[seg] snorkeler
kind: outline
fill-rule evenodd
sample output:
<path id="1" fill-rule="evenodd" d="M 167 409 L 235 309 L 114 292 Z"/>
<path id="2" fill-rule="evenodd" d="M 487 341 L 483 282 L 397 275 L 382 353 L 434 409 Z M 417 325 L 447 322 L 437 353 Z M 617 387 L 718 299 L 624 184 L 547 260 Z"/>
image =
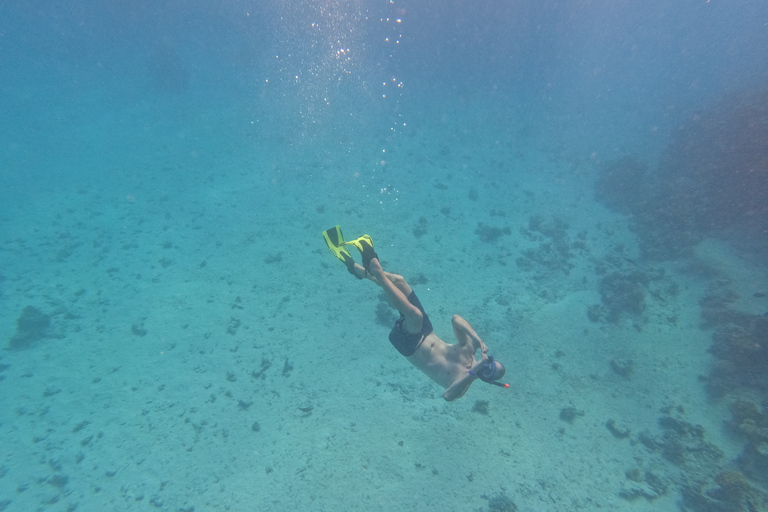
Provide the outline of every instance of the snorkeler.
<path id="1" fill-rule="evenodd" d="M 504 366 L 487 354 L 488 348 L 467 321 L 455 314 L 451 320 L 457 344 L 448 344 L 434 334 L 431 322 L 415 293 L 402 276 L 384 271 L 374 250 L 371 236 L 365 235 L 353 241 L 345 242 L 340 227 L 336 226 L 322 233 L 331 252 L 346 265 L 349 272 L 360 280 L 367 278 L 380 286 L 400 313 L 399 317 L 389 335 L 389 339 L 393 346 L 415 366 L 435 382 L 444 388 L 443 398 L 447 401 L 452 401 L 463 396 L 476 379 L 501 387 L 510 385 L 496 382 L 506 374 Z M 355 246 L 362 253 L 363 265 L 356 264 L 347 249 L 348 244 Z M 481 350 L 481 360 L 475 361 L 476 351 Z"/>

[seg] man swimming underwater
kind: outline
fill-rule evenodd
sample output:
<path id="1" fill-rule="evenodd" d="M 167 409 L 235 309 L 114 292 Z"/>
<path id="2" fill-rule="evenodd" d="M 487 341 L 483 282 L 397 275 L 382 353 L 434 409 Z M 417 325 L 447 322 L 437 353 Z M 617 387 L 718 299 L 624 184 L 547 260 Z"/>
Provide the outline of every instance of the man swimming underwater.
<path id="1" fill-rule="evenodd" d="M 415 293 L 402 276 L 384 271 L 374 250 L 371 236 L 365 235 L 353 241 L 345 242 L 340 227 L 336 226 L 322 233 L 331 252 L 346 265 L 349 272 L 359 279 L 367 278 L 381 287 L 400 315 L 388 337 L 393 346 L 415 366 L 435 382 L 444 388 L 443 398 L 447 401 L 452 401 L 463 396 L 476 379 L 502 387 L 509 385 L 496 382 L 506 374 L 504 366 L 487 354 L 488 348 L 466 320 L 457 315 L 452 317 L 452 325 L 458 344 L 448 344 L 434 334 L 431 322 Z M 355 246 L 362 253 L 363 265 L 356 264 L 347 249 L 348 244 Z M 475 361 L 476 351 L 481 350 L 481 360 Z"/>

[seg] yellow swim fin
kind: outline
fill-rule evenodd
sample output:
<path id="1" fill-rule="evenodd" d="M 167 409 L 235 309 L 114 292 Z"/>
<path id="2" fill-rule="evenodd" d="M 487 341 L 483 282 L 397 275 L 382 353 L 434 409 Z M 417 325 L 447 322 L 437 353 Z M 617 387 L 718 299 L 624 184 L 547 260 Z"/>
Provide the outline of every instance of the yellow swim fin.
<path id="1" fill-rule="evenodd" d="M 338 225 L 323 232 L 323 237 L 328 247 L 332 254 L 346 265 L 349 272 L 357 277 L 354 270 L 354 260 L 345 246 L 343 235 L 340 226 Z"/>
<path id="2" fill-rule="evenodd" d="M 343 245 L 353 245 L 361 252 L 363 260 L 363 266 L 368 273 L 369 267 L 371 260 L 375 258 L 378 259 L 378 256 L 374 249 L 372 238 L 367 234 L 348 242 L 343 242 Z"/>

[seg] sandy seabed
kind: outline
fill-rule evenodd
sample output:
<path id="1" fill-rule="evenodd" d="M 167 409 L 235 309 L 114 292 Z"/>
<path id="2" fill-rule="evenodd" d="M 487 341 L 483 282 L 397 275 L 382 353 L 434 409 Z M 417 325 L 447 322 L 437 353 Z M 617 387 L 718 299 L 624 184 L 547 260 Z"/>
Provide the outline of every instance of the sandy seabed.
<path id="1" fill-rule="evenodd" d="M 51 318 L 43 338 L 0 355 L 1 400 L 0 511 L 401 510 L 405 511 L 488 510 L 581 510 L 644 511 L 679 510 L 681 475 L 688 469 L 641 440 L 663 436 L 660 417 L 704 428 L 706 442 L 719 447 L 725 460 L 737 456 L 743 444 L 725 431 L 726 405 L 708 400 L 700 376 L 708 374 L 710 333 L 700 328 L 699 301 L 712 279 L 686 271 L 695 262 L 748 297 L 759 274 L 720 243 L 708 239 L 690 260 L 655 265 L 640 315 L 621 314 L 617 322 L 591 321 L 588 306 L 600 303 L 599 282 L 605 272 L 640 268 L 636 241 L 625 220 L 593 201 L 590 190 L 595 168 L 593 149 L 563 152 L 529 140 L 498 144 L 507 134 L 465 124 L 412 131 L 388 145 L 384 161 L 380 141 L 364 140 L 339 156 L 327 147 L 278 138 L 246 152 L 205 145 L 177 159 L 159 152 L 125 157 L 111 182 L 80 183 L 6 207 L 0 216 L 0 339 L 13 339 L 22 309 L 31 305 Z M 355 281 L 325 248 L 319 232 L 337 223 L 349 238 L 370 233 L 385 267 L 411 280 L 440 337 L 452 342 L 451 314 L 464 316 L 508 369 L 508 391 L 477 382 L 459 402 L 444 403 L 440 390 L 389 346 L 381 293 L 372 283 Z M 766 307 L 758 298 L 735 305 L 747 311 Z"/>

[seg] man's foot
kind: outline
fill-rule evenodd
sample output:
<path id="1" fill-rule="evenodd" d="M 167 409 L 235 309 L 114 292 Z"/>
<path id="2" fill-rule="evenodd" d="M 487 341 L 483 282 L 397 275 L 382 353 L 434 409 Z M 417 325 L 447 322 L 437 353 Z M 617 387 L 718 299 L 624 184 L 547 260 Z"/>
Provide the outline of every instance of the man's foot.
<path id="1" fill-rule="evenodd" d="M 362 253 L 363 265 L 366 271 L 370 273 L 370 263 L 372 259 L 378 259 L 378 256 L 373 247 L 373 242 L 371 237 L 366 234 L 352 241 L 347 242 L 343 242 L 343 245 L 353 245 Z"/>
<path id="2" fill-rule="evenodd" d="M 333 255 L 345 264 L 349 273 L 350 273 L 359 279 L 363 279 L 356 274 L 354 266 L 354 260 L 346 248 L 342 233 L 340 228 L 338 225 L 333 228 L 327 230 L 323 232 L 323 236 L 329 249 Z"/>

